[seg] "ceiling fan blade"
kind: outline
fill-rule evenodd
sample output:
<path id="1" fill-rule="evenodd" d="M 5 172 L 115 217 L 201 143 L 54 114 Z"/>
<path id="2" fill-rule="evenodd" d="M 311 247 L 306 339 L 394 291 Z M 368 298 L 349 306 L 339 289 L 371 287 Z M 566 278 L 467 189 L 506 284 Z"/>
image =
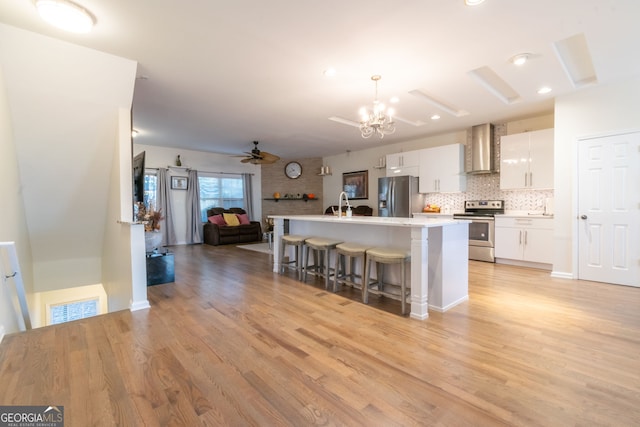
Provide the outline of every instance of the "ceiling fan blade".
<path id="1" fill-rule="evenodd" d="M 249 156 L 253 158 L 262 158 L 262 152 L 261 152 L 258 150 L 254 152 L 243 152 L 248 156 Z"/>
<path id="2" fill-rule="evenodd" d="M 266 162 L 273 163 L 279 160 L 280 158 L 279 156 L 266 152 L 262 151 L 261 153 L 262 157 L 262 160 Z"/>

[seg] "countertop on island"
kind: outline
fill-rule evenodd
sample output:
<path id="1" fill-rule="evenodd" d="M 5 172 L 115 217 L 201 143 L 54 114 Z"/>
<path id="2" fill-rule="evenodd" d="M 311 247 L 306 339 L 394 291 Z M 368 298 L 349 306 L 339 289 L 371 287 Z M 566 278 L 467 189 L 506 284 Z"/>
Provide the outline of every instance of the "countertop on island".
<path id="1" fill-rule="evenodd" d="M 464 223 L 469 223 L 469 220 L 464 220 L 448 218 L 428 218 L 424 217 L 420 218 L 377 217 L 369 216 L 356 216 L 348 217 L 344 216 L 340 217 L 331 215 L 269 215 L 269 218 L 316 222 L 335 223 L 359 225 L 370 225 L 425 228 L 432 227 L 439 227 Z"/>

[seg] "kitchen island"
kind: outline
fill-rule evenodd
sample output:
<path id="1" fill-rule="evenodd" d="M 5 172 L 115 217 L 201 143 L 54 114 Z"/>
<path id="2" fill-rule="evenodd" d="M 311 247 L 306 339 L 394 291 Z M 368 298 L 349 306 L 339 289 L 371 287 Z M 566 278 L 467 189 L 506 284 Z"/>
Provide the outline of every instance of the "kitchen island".
<path id="1" fill-rule="evenodd" d="M 422 320 L 428 318 L 428 309 L 444 312 L 454 306 L 468 300 L 468 224 L 468 220 L 418 218 L 357 217 L 343 217 L 323 215 L 273 215 L 274 225 L 274 257 L 273 271 L 278 273 L 280 261 L 280 238 L 284 233 L 286 220 L 289 233 L 310 236 L 319 236 L 339 239 L 344 241 L 384 247 L 394 247 L 410 249 L 411 253 L 410 272 L 407 276 L 411 287 L 411 306 L 410 317 Z"/>

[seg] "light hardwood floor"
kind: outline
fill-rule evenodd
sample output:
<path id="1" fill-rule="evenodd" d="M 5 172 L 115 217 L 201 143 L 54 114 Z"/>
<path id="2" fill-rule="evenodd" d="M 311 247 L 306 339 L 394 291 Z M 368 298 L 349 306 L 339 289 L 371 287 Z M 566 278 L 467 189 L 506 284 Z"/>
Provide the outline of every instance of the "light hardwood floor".
<path id="1" fill-rule="evenodd" d="M 373 299 L 371 307 L 355 301 L 358 294 L 347 290 L 337 295 L 327 292 L 311 277 L 305 285 L 288 276 L 272 274 L 269 255 L 229 247 L 204 246 L 175 247 L 176 283 L 148 287 L 151 309 L 135 312 L 125 311 L 7 336 L 0 345 L 0 405 L 16 404 L 63 405 L 68 426 L 111 425 L 123 426 L 160 425 L 296 426 L 315 425 L 382 426 L 405 425 L 469 426 L 640 426 L 640 289 L 581 281 L 551 279 L 548 272 L 477 262 L 470 262 L 470 300 L 443 314 L 433 312 L 426 322 L 401 317 L 398 303 Z"/>

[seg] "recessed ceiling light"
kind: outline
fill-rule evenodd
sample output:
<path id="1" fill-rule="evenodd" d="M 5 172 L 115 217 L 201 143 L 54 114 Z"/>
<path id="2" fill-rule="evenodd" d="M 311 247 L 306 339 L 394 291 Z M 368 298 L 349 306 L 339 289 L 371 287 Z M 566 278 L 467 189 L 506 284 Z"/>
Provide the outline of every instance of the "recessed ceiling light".
<path id="1" fill-rule="evenodd" d="M 433 120 L 438 120 L 442 117 L 440 115 L 436 114 L 435 114 L 430 117 L 432 121 Z"/>
<path id="2" fill-rule="evenodd" d="M 94 17 L 85 9 L 67 0 L 36 0 L 35 5 L 41 17 L 47 22 L 57 27 L 66 31 L 78 33 L 89 33 L 95 23 Z"/>
<path id="3" fill-rule="evenodd" d="M 539 88 L 537 91 L 538 94 L 546 94 L 552 91 L 553 90 L 549 87 L 546 86 Z"/>
<path id="4" fill-rule="evenodd" d="M 484 0 L 465 0 L 465 5 L 470 6 L 475 6 L 480 4 L 484 2 Z"/>
<path id="5" fill-rule="evenodd" d="M 389 102 L 392 103 L 397 103 L 399 102 L 399 98 L 396 96 L 394 96 L 390 98 Z"/>
<path id="6" fill-rule="evenodd" d="M 323 71 L 323 75 L 327 77 L 332 77 L 336 75 L 337 74 L 337 70 L 335 68 L 331 67 L 330 67 Z"/>
<path id="7" fill-rule="evenodd" d="M 509 59 L 510 62 L 517 66 L 521 66 L 525 64 L 528 60 L 528 58 L 532 55 L 528 53 L 522 53 L 520 54 L 515 55 Z"/>

